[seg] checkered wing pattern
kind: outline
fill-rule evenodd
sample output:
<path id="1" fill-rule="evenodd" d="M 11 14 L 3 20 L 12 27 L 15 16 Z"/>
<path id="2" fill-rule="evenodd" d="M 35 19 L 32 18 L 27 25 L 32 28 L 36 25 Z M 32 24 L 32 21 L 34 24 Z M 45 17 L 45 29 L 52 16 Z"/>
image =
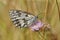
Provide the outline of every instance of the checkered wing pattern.
<path id="1" fill-rule="evenodd" d="M 27 12 L 19 10 L 9 10 L 11 21 L 12 19 L 13 25 L 14 23 L 16 27 L 21 27 L 19 28 L 23 27 L 27 27 L 33 24 L 37 19 L 37 17 Z"/>

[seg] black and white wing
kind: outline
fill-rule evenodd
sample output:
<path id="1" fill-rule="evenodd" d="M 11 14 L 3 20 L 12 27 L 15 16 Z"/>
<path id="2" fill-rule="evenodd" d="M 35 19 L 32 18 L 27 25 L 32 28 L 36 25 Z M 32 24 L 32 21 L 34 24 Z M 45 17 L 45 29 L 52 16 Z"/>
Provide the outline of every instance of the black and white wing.
<path id="1" fill-rule="evenodd" d="M 9 13 L 10 13 L 10 17 L 14 25 L 15 23 L 15 27 L 16 26 L 21 28 L 22 27 L 27 27 L 31 25 L 31 24 L 37 20 L 37 16 L 35 16 L 31 14 L 30 14 L 27 12 L 19 10 L 10 10 Z"/>

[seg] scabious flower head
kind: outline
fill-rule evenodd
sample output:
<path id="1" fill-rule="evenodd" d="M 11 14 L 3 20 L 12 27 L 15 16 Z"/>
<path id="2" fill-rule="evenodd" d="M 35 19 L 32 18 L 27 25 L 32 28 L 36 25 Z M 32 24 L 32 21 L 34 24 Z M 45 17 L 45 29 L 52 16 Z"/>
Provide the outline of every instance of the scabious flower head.
<path id="1" fill-rule="evenodd" d="M 29 28 L 33 31 L 38 30 L 43 27 L 44 24 L 40 21 L 37 20 L 36 22 L 32 24 Z"/>

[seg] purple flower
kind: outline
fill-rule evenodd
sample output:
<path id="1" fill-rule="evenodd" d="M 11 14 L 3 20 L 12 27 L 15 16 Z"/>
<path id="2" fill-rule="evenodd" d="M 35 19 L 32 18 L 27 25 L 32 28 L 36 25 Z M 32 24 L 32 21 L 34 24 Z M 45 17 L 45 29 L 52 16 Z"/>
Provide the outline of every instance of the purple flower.
<path id="1" fill-rule="evenodd" d="M 29 28 L 33 31 L 38 30 L 42 27 L 43 27 L 44 24 L 42 22 L 37 20 L 36 22 L 32 24 Z"/>

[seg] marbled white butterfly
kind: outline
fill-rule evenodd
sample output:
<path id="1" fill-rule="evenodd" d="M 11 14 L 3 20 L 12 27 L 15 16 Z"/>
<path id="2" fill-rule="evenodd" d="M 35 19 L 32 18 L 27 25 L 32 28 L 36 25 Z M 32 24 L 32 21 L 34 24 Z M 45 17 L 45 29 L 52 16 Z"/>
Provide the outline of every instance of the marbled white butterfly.
<path id="1" fill-rule="evenodd" d="M 11 9 L 13 10 L 9 10 L 10 17 L 13 23 L 13 25 L 14 23 L 16 27 L 20 27 L 20 28 L 24 27 L 28 27 L 34 23 L 37 19 L 37 16 L 35 16 L 27 12 L 19 10 L 17 10 Z"/>

